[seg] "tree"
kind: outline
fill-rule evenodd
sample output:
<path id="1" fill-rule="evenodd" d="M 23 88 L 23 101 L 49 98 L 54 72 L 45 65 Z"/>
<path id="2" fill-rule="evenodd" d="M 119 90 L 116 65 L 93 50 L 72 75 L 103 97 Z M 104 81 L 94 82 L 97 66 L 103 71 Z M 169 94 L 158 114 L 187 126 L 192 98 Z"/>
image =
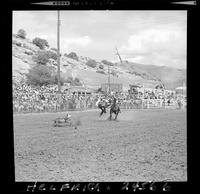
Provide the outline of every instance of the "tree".
<path id="1" fill-rule="evenodd" d="M 26 37 L 26 33 L 24 29 L 19 29 L 17 33 L 17 36 L 23 39 L 27 38 Z"/>
<path id="2" fill-rule="evenodd" d="M 49 60 L 49 56 L 47 52 L 45 51 L 38 51 L 33 57 L 33 59 L 37 64 L 42 65 L 46 65 L 46 64 Z"/>
<path id="3" fill-rule="evenodd" d="M 48 44 L 47 40 L 36 37 L 37 38 L 34 38 L 32 42 L 34 43 L 32 44 L 34 44 L 39 47 L 39 48 L 43 50 L 43 49 L 48 48 L 49 48 L 49 44 Z"/>
<path id="4" fill-rule="evenodd" d="M 26 75 L 27 77 L 27 83 L 31 85 L 35 85 L 39 86 L 51 84 L 55 83 L 55 76 L 53 76 L 51 71 L 49 67 L 42 65 L 37 65 L 33 67 L 32 67 Z"/>
<path id="5" fill-rule="evenodd" d="M 78 57 L 76 53 L 75 52 L 71 52 L 67 55 L 64 55 L 70 58 L 78 61 L 79 58 Z"/>
<path id="6" fill-rule="evenodd" d="M 46 51 L 46 53 L 49 59 L 51 58 L 55 60 L 56 62 L 57 58 L 57 53 L 50 51 L 52 50 L 47 50 L 49 51 Z"/>
<path id="7" fill-rule="evenodd" d="M 86 64 L 88 66 L 94 68 L 97 66 L 97 62 L 95 60 L 91 59 L 87 61 Z"/>
<path id="8" fill-rule="evenodd" d="M 50 58 L 54 59 L 56 62 L 57 58 L 57 54 L 49 50 L 47 51 L 41 50 L 43 51 L 39 51 L 33 56 L 33 60 L 38 64 L 42 65 L 46 65 L 46 63 L 48 63 Z"/>

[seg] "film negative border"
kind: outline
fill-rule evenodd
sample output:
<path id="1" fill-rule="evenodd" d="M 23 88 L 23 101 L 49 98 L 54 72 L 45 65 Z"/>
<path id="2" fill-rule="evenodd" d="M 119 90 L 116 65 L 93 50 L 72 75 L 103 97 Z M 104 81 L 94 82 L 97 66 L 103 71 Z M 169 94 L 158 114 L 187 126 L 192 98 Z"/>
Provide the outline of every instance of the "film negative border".
<path id="1" fill-rule="evenodd" d="M 170 2 L 173 4 L 188 5 L 197 5 L 197 0 L 193 1 L 182 1 L 174 2 Z"/>
<path id="2" fill-rule="evenodd" d="M 29 4 L 36 5 L 54 6 L 62 6 L 79 5 L 83 5 L 87 6 L 88 5 L 93 5 L 97 6 L 102 5 L 113 5 L 122 3 L 123 2 L 119 0 L 119 1 L 114 0 L 110 1 L 101 0 L 97 1 L 93 0 L 95 1 L 88 0 L 84 1 L 74 0 L 70 0 L 66 1 L 44 1 L 31 3 Z M 163 1 L 159 2 L 155 0 L 151 2 L 156 5 L 157 4 L 162 4 L 161 2 L 169 4 L 189 5 L 197 5 L 197 0 L 187 1 Z M 143 0 L 140 2 L 139 1 L 135 1 L 136 4 L 141 2 L 147 4 L 150 2 L 146 2 Z M 125 0 L 124 3 L 127 3 L 127 0 Z"/>
<path id="3" fill-rule="evenodd" d="M 70 5 L 75 6 L 81 5 L 88 6 L 99 6 L 104 5 L 102 6 L 109 5 L 113 5 L 115 4 L 114 1 L 109 1 L 111 0 L 105 1 L 106 0 L 102 1 L 82 1 L 76 0 L 74 1 L 70 0 L 68 1 L 44 1 L 33 3 L 30 4 L 34 5 L 38 5 L 53 6 L 72 6 Z"/>
<path id="4" fill-rule="evenodd" d="M 114 192 L 116 191 L 125 193 L 142 192 L 164 192 L 182 191 L 186 191 L 188 188 L 188 184 L 185 182 L 179 182 L 175 183 L 171 182 L 153 182 L 149 181 L 151 182 L 122 182 L 116 183 L 112 182 L 108 183 L 100 182 L 80 182 L 82 183 L 76 182 L 72 183 L 72 182 L 28 182 L 19 182 L 15 183 L 15 190 L 18 192 L 52 192 L 50 193 L 59 192 L 63 192 L 72 193 L 77 192 L 75 193 L 82 192 L 96 193 L 107 192 Z"/>

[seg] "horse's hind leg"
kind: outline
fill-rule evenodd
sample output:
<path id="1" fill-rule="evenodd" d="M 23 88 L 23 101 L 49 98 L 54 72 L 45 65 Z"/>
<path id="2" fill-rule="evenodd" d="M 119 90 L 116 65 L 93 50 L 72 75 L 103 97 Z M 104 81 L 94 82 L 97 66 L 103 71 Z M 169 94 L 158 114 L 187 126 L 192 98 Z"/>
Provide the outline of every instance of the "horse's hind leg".
<path id="1" fill-rule="evenodd" d="M 100 117 L 101 117 L 103 113 L 103 110 L 101 108 L 101 112 L 99 116 Z"/>

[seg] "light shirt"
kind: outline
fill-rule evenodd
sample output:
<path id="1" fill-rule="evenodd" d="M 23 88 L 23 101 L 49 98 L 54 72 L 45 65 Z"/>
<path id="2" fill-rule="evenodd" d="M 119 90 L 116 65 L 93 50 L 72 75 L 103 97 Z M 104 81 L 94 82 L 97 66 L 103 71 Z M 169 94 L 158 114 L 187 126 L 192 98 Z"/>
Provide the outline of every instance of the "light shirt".
<path id="1" fill-rule="evenodd" d="M 100 101 L 100 99 L 98 99 L 96 103 L 96 105 L 97 107 Z"/>

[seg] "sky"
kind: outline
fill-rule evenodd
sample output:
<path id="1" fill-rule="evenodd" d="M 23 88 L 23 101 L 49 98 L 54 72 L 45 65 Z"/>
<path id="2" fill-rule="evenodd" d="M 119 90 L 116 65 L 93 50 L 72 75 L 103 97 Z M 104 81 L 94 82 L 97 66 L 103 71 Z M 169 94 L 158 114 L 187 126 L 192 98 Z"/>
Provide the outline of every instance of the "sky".
<path id="1" fill-rule="evenodd" d="M 119 60 L 116 54 L 116 46 L 122 58 L 122 59 L 147 65 L 167 66 L 182 69 L 186 69 L 187 45 L 187 11 L 177 11 L 172 11 L 60 11 L 61 26 L 60 31 L 60 45 L 61 53 L 65 53 L 76 52 L 78 56 L 82 56 L 89 57 L 98 61 L 105 59 L 114 62 L 118 62 Z M 45 38 L 48 42 L 51 48 L 57 48 L 57 11 L 13 11 L 13 33 L 17 33 L 18 29 L 24 29 L 27 34 L 27 38 L 32 40 L 36 37 Z"/>

